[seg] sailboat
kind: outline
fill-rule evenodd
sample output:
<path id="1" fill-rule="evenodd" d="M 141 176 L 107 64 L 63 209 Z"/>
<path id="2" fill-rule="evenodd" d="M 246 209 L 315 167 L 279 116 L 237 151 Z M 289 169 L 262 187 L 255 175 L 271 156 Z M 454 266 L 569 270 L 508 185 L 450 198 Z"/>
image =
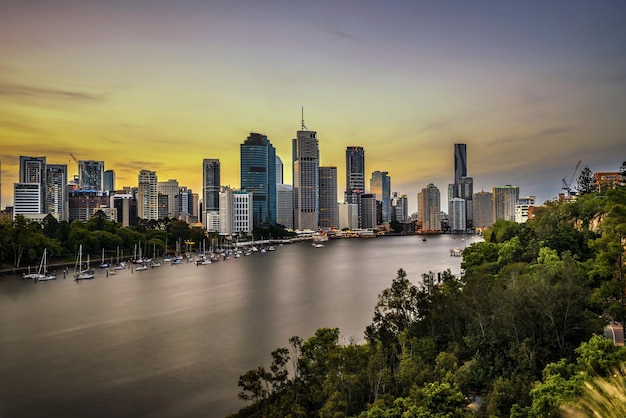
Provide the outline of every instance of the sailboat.
<path id="1" fill-rule="evenodd" d="M 155 261 L 156 259 L 156 247 L 154 243 L 153 245 L 153 260 L 151 265 L 153 268 L 157 267 L 161 267 L 161 263 L 157 261 Z"/>
<path id="2" fill-rule="evenodd" d="M 114 270 L 121 270 L 125 269 L 125 267 L 126 263 L 124 261 L 120 261 L 119 245 L 117 248 L 117 263 L 115 267 L 114 266 Z"/>
<path id="3" fill-rule="evenodd" d="M 142 257 L 142 252 L 141 245 L 139 245 L 139 255 L 138 259 L 136 259 L 135 263 L 139 263 L 135 269 L 135 271 L 138 271 L 147 270 L 148 267 L 147 266 L 143 258 Z"/>
<path id="4" fill-rule="evenodd" d="M 102 257 L 101 262 L 99 266 L 99 267 L 104 269 L 109 268 L 110 264 L 105 261 L 104 255 L 105 251 L 103 247 L 102 249 Z"/>
<path id="5" fill-rule="evenodd" d="M 37 275 L 38 276 L 34 279 L 37 281 L 43 281 L 56 279 L 56 276 L 52 274 L 49 274 L 47 270 L 47 250 L 45 247 Z"/>
<path id="6" fill-rule="evenodd" d="M 74 275 L 76 280 L 91 279 L 95 277 L 93 270 L 89 268 L 89 262 L 87 262 L 87 268 L 83 270 L 82 261 L 82 245 L 80 243 L 78 256 L 75 267 L 75 273 Z"/>

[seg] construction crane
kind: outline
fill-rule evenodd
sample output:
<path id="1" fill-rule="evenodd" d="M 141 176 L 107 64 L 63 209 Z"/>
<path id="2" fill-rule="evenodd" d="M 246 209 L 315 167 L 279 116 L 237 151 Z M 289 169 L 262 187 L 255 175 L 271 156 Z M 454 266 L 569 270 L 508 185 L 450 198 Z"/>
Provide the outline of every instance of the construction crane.
<path id="1" fill-rule="evenodd" d="M 578 170 L 581 163 L 581 161 L 579 160 L 573 172 L 569 178 L 569 181 L 566 181 L 565 177 L 562 181 L 563 181 L 563 185 L 562 189 L 566 191 L 566 195 L 565 198 L 570 200 L 571 196 L 571 185 Z"/>

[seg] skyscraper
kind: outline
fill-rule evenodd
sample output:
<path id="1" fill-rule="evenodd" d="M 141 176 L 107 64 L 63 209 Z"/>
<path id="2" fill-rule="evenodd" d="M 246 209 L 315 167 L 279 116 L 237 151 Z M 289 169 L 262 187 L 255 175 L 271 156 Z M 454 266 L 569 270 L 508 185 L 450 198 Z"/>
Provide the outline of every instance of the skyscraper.
<path id="1" fill-rule="evenodd" d="M 473 205 L 474 227 L 477 228 L 486 228 L 491 226 L 494 222 L 493 195 L 491 192 L 482 191 L 473 194 Z"/>
<path id="2" fill-rule="evenodd" d="M 294 214 L 293 205 L 294 198 L 293 197 L 293 189 L 292 185 L 284 184 L 277 184 L 277 223 L 283 226 L 287 229 L 293 229 L 293 218 Z"/>
<path id="3" fill-rule="evenodd" d="M 18 190 L 22 192 L 28 189 L 30 203 L 29 204 L 29 214 L 32 209 L 34 187 L 32 184 L 37 184 L 39 196 L 37 200 L 39 206 L 38 213 L 42 214 L 45 213 L 46 172 L 46 157 L 36 157 L 20 156 L 19 179 L 19 183 L 28 183 L 32 185 L 27 187 L 22 187 Z"/>
<path id="4" fill-rule="evenodd" d="M 283 164 L 281 159 L 277 154 L 276 156 L 276 183 L 279 184 L 284 184 L 283 168 Z"/>
<path id="5" fill-rule="evenodd" d="M 163 217 L 159 216 L 160 219 L 169 218 L 177 219 L 179 215 L 179 204 L 178 202 L 180 191 L 179 185 L 176 179 L 168 179 L 168 182 L 158 182 L 157 186 L 157 190 L 159 194 L 167 196 L 167 212 L 162 213 Z"/>
<path id="6" fill-rule="evenodd" d="M 430 183 L 418 193 L 418 218 L 422 223 L 422 231 L 426 232 L 433 231 L 439 231 L 441 228 L 440 216 L 441 206 L 439 189 L 434 184 Z"/>
<path id="7" fill-rule="evenodd" d="M 466 144 L 456 143 L 458 144 L 454 144 L 454 183 L 459 185 L 461 177 L 467 177 L 467 157 Z M 459 195 L 454 197 L 460 197 Z"/>
<path id="8" fill-rule="evenodd" d="M 103 188 L 111 194 L 115 191 L 115 171 L 113 170 L 108 170 L 104 171 L 104 184 Z"/>
<path id="9" fill-rule="evenodd" d="M 141 170 L 138 176 L 138 187 L 137 191 L 138 211 L 138 216 L 140 219 L 153 220 L 158 220 L 158 193 L 157 189 L 158 179 L 155 171 Z"/>
<path id="10" fill-rule="evenodd" d="M 360 146 L 348 146 L 346 150 L 346 194 L 358 193 L 357 194 L 365 193 L 365 170 L 364 149 Z"/>
<path id="11" fill-rule="evenodd" d="M 91 190 L 100 191 L 104 190 L 104 161 L 86 160 L 79 160 L 78 163 L 79 188 L 85 190 Z"/>
<path id="12" fill-rule="evenodd" d="M 58 221 L 68 221 L 68 197 L 66 189 L 67 188 L 68 180 L 67 165 L 63 164 L 46 164 L 46 181 L 45 204 L 45 213 L 53 214 Z"/>
<path id="13" fill-rule="evenodd" d="M 391 180 L 387 173 L 389 172 L 374 171 L 370 180 L 370 193 L 375 194 L 377 200 L 381 202 L 382 222 L 387 223 L 391 221 Z"/>
<path id="14" fill-rule="evenodd" d="M 501 186 L 493 187 L 492 191 L 493 193 L 493 211 L 495 220 L 502 219 L 510 221 L 515 221 L 515 206 L 519 197 L 519 186 L 505 185 L 507 186 Z"/>
<path id="15" fill-rule="evenodd" d="M 276 154 L 274 149 L 267 136 L 257 133 L 251 133 L 244 143 L 240 145 L 240 161 L 241 189 L 253 193 L 253 222 L 255 226 L 262 225 L 272 225 L 276 223 Z"/>
<path id="16" fill-rule="evenodd" d="M 210 212 L 214 212 L 216 215 L 219 211 L 220 176 L 220 163 L 219 159 L 203 159 L 203 186 L 202 219 L 201 221 L 208 230 L 207 215 Z"/>
<path id="17" fill-rule="evenodd" d="M 339 224 L 339 219 L 337 195 L 337 167 L 320 167 L 319 182 L 319 196 L 320 200 L 319 209 L 319 228 L 338 228 Z"/>
<path id="18" fill-rule="evenodd" d="M 318 141 L 316 132 L 307 130 L 303 120 L 302 125 L 302 130 L 298 131 L 295 139 L 293 139 L 292 155 L 293 169 L 294 219 L 294 228 L 301 230 L 308 229 L 317 231 L 319 219 L 319 152 Z"/>

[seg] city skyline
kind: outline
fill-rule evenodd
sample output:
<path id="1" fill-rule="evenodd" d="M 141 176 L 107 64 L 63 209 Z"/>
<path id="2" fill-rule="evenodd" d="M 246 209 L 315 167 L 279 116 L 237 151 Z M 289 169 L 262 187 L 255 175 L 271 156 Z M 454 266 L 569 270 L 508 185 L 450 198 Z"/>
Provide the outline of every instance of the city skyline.
<path id="1" fill-rule="evenodd" d="M 70 153 L 80 160 L 105 161 L 105 170 L 115 169 L 117 187 L 136 185 L 140 169 L 155 171 L 161 179 L 175 179 L 195 191 L 202 192 L 202 159 L 220 159 L 223 185 L 239 185 L 239 145 L 251 131 L 268 136 L 282 161 L 291 161 L 291 143 L 299 126 L 302 105 L 307 126 L 318 133 L 321 166 L 336 166 L 339 173 L 345 173 L 345 147 L 361 146 L 366 150 L 365 174 L 386 170 L 393 179 L 393 192 L 409 195 L 409 212 L 415 212 L 418 192 L 431 182 L 441 190 L 454 181 L 453 143 L 468 144 L 468 171 L 474 180 L 474 193 L 509 184 L 519 185 L 521 195 L 535 195 L 539 204 L 556 197 L 579 160 L 594 171 L 617 171 L 623 160 L 624 109 L 626 94 L 626 30 L 620 22 L 626 7 L 619 1 L 504 4 L 446 1 L 433 4 L 357 2 L 301 4 L 275 1 L 239 6 L 226 2 L 85 2 L 62 0 L 58 2 L 31 1 L 6 5 L 0 18 L 0 52 L 5 59 L 0 66 L 0 114 L 2 209 L 13 201 L 13 183 L 18 181 L 19 156 L 45 156 L 50 164 L 67 164 L 69 177 L 78 172 Z M 285 167 L 285 183 L 292 184 L 291 167 Z M 339 180 L 340 194 L 346 186 Z"/>

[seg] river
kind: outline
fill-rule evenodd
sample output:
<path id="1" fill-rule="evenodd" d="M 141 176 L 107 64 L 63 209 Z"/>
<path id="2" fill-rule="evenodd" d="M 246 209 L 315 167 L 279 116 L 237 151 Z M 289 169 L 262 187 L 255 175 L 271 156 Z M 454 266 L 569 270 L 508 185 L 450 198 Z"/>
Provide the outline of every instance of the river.
<path id="1" fill-rule="evenodd" d="M 364 342 L 364 329 L 371 321 L 378 294 L 391 283 L 399 268 L 403 268 L 413 283 L 421 283 L 421 273 L 448 269 L 459 275 L 461 257 L 450 257 L 450 249 L 469 242 L 443 235 L 428 237 L 427 242 L 416 236 L 330 240 L 321 249 L 302 243 L 279 246 L 277 250 L 200 266 L 190 263 L 139 271 L 124 270 L 108 277 L 104 271 L 97 271 L 95 279 L 77 282 L 58 273 L 57 280 L 36 283 L 16 277 L 0 278 L 0 417 L 223 417 L 246 405 L 237 398 L 239 376 L 248 370 L 270 362 L 270 351 L 288 344 L 288 339 L 296 334 L 305 340 L 321 327 L 340 328 L 342 342 Z"/>

